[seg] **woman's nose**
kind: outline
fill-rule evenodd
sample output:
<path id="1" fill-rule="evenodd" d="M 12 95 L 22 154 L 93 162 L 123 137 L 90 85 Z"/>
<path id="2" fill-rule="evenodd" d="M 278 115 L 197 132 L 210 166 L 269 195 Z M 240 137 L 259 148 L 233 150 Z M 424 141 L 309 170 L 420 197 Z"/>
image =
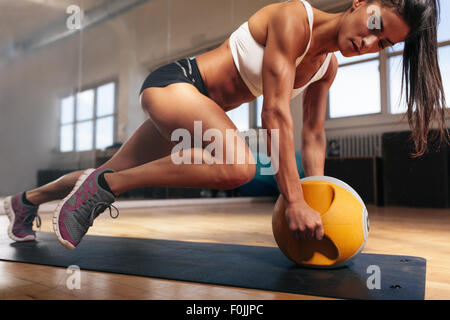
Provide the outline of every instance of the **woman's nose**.
<path id="1" fill-rule="evenodd" d="M 378 37 L 374 35 L 368 35 L 362 39 L 361 52 L 362 54 L 370 52 L 377 49 L 376 46 L 376 45 L 378 42 Z"/>

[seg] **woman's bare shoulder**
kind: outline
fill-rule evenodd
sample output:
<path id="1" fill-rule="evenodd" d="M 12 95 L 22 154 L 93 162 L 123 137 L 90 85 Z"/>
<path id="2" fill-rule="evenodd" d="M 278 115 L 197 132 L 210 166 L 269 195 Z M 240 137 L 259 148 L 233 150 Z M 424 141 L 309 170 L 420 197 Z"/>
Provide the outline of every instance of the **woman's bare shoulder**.
<path id="1" fill-rule="evenodd" d="M 276 3 L 265 6 L 259 10 L 249 18 L 248 22 L 250 31 L 257 42 L 264 46 L 266 45 L 267 35 L 269 25 L 278 24 L 282 20 L 284 26 L 293 30 L 286 30 L 291 31 L 298 35 L 296 31 L 305 30 L 309 30 L 308 24 L 309 26 L 308 16 L 305 7 L 300 0 L 292 0 L 280 3 Z"/>

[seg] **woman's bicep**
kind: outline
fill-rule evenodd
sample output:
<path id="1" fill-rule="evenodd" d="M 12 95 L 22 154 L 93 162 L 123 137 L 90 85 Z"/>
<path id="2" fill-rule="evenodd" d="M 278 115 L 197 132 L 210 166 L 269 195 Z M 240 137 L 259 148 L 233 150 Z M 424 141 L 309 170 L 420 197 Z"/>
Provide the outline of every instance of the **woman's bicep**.
<path id="1" fill-rule="evenodd" d="M 264 99 L 270 104 L 279 103 L 288 103 L 291 97 L 295 79 L 296 67 L 295 63 L 298 56 L 300 56 L 302 51 L 307 45 L 307 41 L 299 41 L 299 34 L 305 33 L 304 26 L 293 18 L 295 16 L 282 11 L 276 14 L 269 20 L 267 28 L 267 39 L 264 54 L 262 71 Z"/>
<path id="2" fill-rule="evenodd" d="M 276 104 L 288 102 L 291 96 L 295 78 L 295 65 L 290 62 L 284 55 L 277 51 L 274 50 L 269 53 L 267 50 L 263 61 L 263 69 L 262 73 L 263 79 L 263 93 L 266 106 L 273 106 Z"/>

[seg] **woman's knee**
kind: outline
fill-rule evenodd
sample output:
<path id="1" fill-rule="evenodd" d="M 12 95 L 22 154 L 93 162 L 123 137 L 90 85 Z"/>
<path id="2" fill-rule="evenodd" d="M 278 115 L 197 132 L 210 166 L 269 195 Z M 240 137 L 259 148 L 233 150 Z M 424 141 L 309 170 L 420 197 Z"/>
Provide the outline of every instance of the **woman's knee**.
<path id="1" fill-rule="evenodd" d="M 247 183 L 251 181 L 255 175 L 256 171 L 256 164 L 249 163 L 245 164 L 232 164 L 234 165 L 227 164 L 225 172 L 222 176 L 222 180 L 220 184 L 226 189 L 231 189 L 236 188 Z"/>

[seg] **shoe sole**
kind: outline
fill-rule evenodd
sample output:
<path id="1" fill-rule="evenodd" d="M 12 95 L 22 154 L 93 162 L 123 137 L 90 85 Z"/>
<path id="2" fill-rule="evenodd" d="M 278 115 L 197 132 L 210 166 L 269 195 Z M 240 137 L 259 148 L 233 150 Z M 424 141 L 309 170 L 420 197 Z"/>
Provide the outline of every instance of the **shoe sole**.
<path id="1" fill-rule="evenodd" d="M 12 232 L 15 219 L 15 214 L 13 209 L 12 208 L 12 196 L 8 196 L 4 201 L 4 205 L 5 211 L 10 223 L 9 222 L 8 231 L 8 236 L 13 240 L 17 242 L 35 241 L 36 237 L 32 235 L 29 235 L 23 238 L 19 238 L 12 233 L 14 232 Z"/>
<path id="2" fill-rule="evenodd" d="M 68 241 L 63 239 L 60 232 L 59 227 L 59 223 L 58 223 L 61 210 L 70 197 L 72 197 L 79 188 L 82 185 L 92 172 L 93 172 L 97 169 L 88 169 L 84 171 L 78 179 L 74 187 L 70 193 L 64 199 L 60 201 L 54 213 L 53 218 L 53 228 L 59 242 L 66 248 L 70 250 L 74 250 L 75 246 Z"/>

